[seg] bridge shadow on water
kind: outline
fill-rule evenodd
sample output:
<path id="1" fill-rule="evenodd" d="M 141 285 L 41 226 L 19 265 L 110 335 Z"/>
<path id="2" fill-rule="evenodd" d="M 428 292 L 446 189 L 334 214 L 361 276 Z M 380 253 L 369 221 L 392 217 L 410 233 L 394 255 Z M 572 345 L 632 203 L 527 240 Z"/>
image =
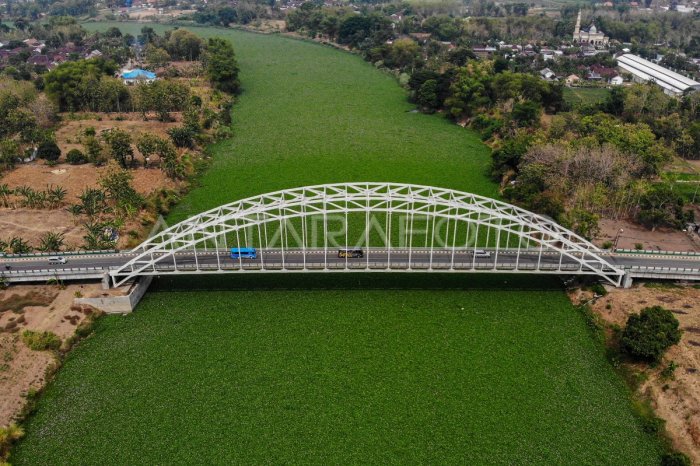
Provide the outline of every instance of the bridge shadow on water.
<path id="1" fill-rule="evenodd" d="M 295 274 L 260 274 L 240 275 L 232 274 L 195 276 L 195 275 L 156 277 L 148 290 L 152 292 L 167 291 L 235 291 L 246 290 L 250 291 L 313 290 L 442 290 L 482 290 L 505 291 L 520 290 L 525 291 L 564 290 L 564 282 L 557 276 L 498 274 L 386 273 L 345 273 L 339 274 L 317 273 Z"/>

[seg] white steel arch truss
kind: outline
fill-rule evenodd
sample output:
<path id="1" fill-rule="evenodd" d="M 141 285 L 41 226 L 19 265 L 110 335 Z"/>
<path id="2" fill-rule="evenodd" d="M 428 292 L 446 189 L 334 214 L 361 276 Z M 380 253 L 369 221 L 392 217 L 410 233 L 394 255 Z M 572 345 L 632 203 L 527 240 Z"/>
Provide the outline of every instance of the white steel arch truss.
<path id="1" fill-rule="evenodd" d="M 110 272 L 116 287 L 137 276 L 176 273 L 202 273 L 304 271 L 385 271 L 516 272 L 596 275 L 619 287 L 625 272 L 605 259 L 598 248 L 580 236 L 544 217 L 506 203 L 474 194 L 435 187 L 395 183 L 361 182 L 318 185 L 283 190 L 243 199 L 202 213 L 177 224 L 148 239 L 132 251 L 132 260 Z M 256 259 L 230 258 L 228 250 L 232 247 L 255 247 L 258 252 Z M 339 248 L 359 249 L 363 257 L 338 257 Z M 329 224 L 339 220 L 342 226 L 340 231 L 331 231 Z M 351 242 L 350 236 L 360 236 L 357 242 Z M 353 232 L 349 226 L 351 219 L 355 227 Z"/>

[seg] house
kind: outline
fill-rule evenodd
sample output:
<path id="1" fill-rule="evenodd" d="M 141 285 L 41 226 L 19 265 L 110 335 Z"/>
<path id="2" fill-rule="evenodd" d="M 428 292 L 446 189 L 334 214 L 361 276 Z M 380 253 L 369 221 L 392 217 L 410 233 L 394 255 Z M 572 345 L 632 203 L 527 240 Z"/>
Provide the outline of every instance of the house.
<path id="1" fill-rule="evenodd" d="M 547 81 L 556 81 L 557 79 L 556 75 L 553 71 L 548 68 L 545 68 L 539 71 L 542 78 L 543 79 Z"/>
<path id="2" fill-rule="evenodd" d="M 120 77 L 126 85 L 132 85 L 144 83 L 150 83 L 156 80 L 157 78 L 155 73 L 146 70 L 140 69 L 135 69 L 133 70 L 124 70 L 120 73 Z"/>
<path id="3" fill-rule="evenodd" d="M 29 57 L 26 63 L 33 66 L 42 66 L 48 68 L 52 65 L 51 61 L 48 56 L 44 55 L 34 55 Z"/>
<path id="4" fill-rule="evenodd" d="M 593 81 L 601 81 L 603 78 L 600 74 L 594 71 L 589 71 L 587 74 L 586 79 Z"/>
<path id="5" fill-rule="evenodd" d="M 567 76 L 565 80 L 565 83 L 570 86 L 580 81 L 580 77 L 574 74 L 570 74 L 572 75 Z"/>
<path id="6" fill-rule="evenodd" d="M 485 46 L 487 47 L 474 47 L 472 50 L 477 57 L 483 58 L 487 58 L 494 54 L 497 50 L 495 47 Z"/>
<path id="7" fill-rule="evenodd" d="M 44 43 L 33 38 L 31 38 L 23 41 L 23 42 L 27 47 L 34 48 L 42 48 L 46 45 Z"/>
<path id="8" fill-rule="evenodd" d="M 431 37 L 431 33 L 410 33 L 409 36 L 414 39 L 418 42 L 422 44 L 426 43 L 430 38 Z"/>
<path id="9" fill-rule="evenodd" d="M 614 86 L 618 86 L 623 84 L 624 80 L 620 75 L 612 77 L 609 81 L 609 83 Z"/>
<path id="10" fill-rule="evenodd" d="M 98 58 L 103 56 L 102 52 L 98 50 L 92 50 L 92 51 L 88 53 L 85 55 L 85 59 L 89 59 Z"/>
<path id="11" fill-rule="evenodd" d="M 618 75 L 618 72 L 613 68 L 606 67 L 602 65 L 596 64 L 592 64 L 589 69 L 595 72 L 601 76 L 601 77 L 609 79 L 614 77 Z"/>

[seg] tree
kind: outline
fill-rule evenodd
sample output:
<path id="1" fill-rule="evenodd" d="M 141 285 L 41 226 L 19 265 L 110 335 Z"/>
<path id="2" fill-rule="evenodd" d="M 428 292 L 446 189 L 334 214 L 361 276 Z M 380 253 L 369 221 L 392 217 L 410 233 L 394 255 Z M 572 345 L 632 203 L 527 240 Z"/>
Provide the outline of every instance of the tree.
<path id="1" fill-rule="evenodd" d="M 240 83 L 238 76 L 239 71 L 232 44 L 228 41 L 218 38 L 210 38 L 208 42 L 205 57 L 207 74 L 209 79 L 216 88 L 224 92 L 233 94 L 239 91 Z"/>
<path id="2" fill-rule="evenodd" d="M 167 132 L 175 146 L 178 147 L 190 148 L 194 147 L 194 134 L 190 128 L 184 127 L 178 127 L 174 128 L 170 128 Z"/>
<path id="3" fill-rule="evenodd" d="M 102 133 L 102 137 L 108 145 L 111 156 L 118 162 L 121 167 L 126 168 L 134 163 L 134 154 L 132 146 L 132 139 L 129 133 L 119 128 L 113 128 Z"/>
<path id="4" fill-rule="evenodd" d="M 160 121 L 170 121 L 170 112 L 181 111 L 185 109 L 190 100 L 190 92 L 187 86 L 179 82 L 166 80 L 158 80 L 150 84 L 137 86 L 134 92 L 135 94 L 138 109 L 143 113 L 145 118 L 147 112 L 152 111 L 156 112 Z"/>
<path id="5" fill-rule="evenodd" d="M 104 164 L 106 160 L 103 153 L 103 147 L 99 140 L 93 135 L 86 135 L 83 140 L 83 145 L 85 149 L 85 154 L 89 162 L 94 164 L 98 166 Z"/>
<path id="6" fill-rule="evenodd" d="M 61 111 L 77 111 L 85 109 L 95 110 L 95 100 L 100 96 L 97 92 L 99 80 L 104 76 L 110 76 L 114 74 L 117 68 L 115 63 L 100 58 L 96 59 L 72 61 L 64 63 L 44 75 L 45 90 L 48 96 L 57 103 Z"/>
<path id="7" fill-rule="evenodd" d="M 168 52 L 173 58 L 177 59 L 190 60 L 190 61 L 198 59 L 202 50 L 203 42 L 196 34 L 184 29 L 177 29 L 169 34 L 165 45 Z"/>
<path id="8" fill-rule="evenodd" d="M 165 66 L 171 61 L 171 57 L 166 50 L 155 46 L 152 44 L 148 44 L 145 49 L 144 54 L 146 61 L 153 69 Z"/>
<path id="9" fill-rule="evenodd" d="M 420 59 L 420 54 L 421 50 L 419 45 L 412 39 L 398 39 L 391 45 L 391 60 L 394 67 L 401 69 L 406 69 L 412 71 Z"/>
<path id="10" fill-rule="evenodd" d="M 420 106 L 429 111 L 433 111 L 439 107 L 439 103 L 437 91 L 438 85 L 437 80 L 429 79 L 422 84 L 416 94 L 416 101 Z"/>
<path id="11" fill-rule="evenodd" d="M 55 142 L 51 140 L 45 140 L 40 143 L 37 150 L 37 156 L 41 159 L 47 160 L 49 162 L 56 162 L 60 158 L 61 154 L 61 150 Z"/>
<path id="12" fill-rule="evenodd" d="M 130 214 L 141 208 L 144 201 L 141 195 L 138 194 L 132 185 L 133 176 L 130 172 L 117 165 L 110 163 L 101 177 L 99 183 L 104 189 L 108 195 L 124 213 Z"/>
<path id="13" fill-rule="evenodd" d="M 672 312 L 659 306 L 643 308 L 640 314 L 633 314 L 629 317 L 621 339 L 621 348 L 624 352 L 637 359 L 650 362 L 658 362 L 669 347 L 680 342 L 681 332 L 679 328 L 679 323 Z"/>
<path id="14" fill-rule="evenodd" d="M 106 194 L 103 190 L 95 188 L 85 188 L 83 192 L 78 196 L 81 202 L 81 203 L 71 207 L 69 210 L 75 215 L 84 214 L 90 217 L 94 217 L 102 213 L 106 213 L 108 210 Z"/>
<path id="15" fill-rule="evenodd" d="M 160 166 L 167 176 L 173 179 L 184 179 L 186 175 L 186 171 L 184 166 L 178 159 L 177 152 L 174 146 L 171 142 L 162 139 L 162 142 L 158 144 L 157 153 L 160 159 Z"/>
<path id="16" fill-rule="evenodd" d="M 2 139 L 0 142 L 0 168 L 5 169 L 10 169 L 14 167 L 20 157 L 20 149 L 18 144 L 16 141 L 9 139 Z"/>
<path id="17" fill-rule="evenodd" d="M 653 186 L 642 195 L 639 200 L 639 209 L 637 213 L 637 220 L 642 224 L 654 230 L 658 227 L 663 226 L 678 228 L 683 226 L 684 221 L 689 220 L 683 210 L 684 204 L 683 197 L 678 193 L 673 191 L 672 187 L 667 183 L 661 183 Z"/>
<path id="18" fill-rule="evenodd" d="M 511 118 L 516 122 L 518 126 L 536 126 L 542 113 L 542 109 L 540 105 L 532 101 L 527 101 L 514 104 L 511 114 Z"/>
<path id="19" fill-rule="evenodd" d="M 144 158 L 144 165 L 146 165 L 148 160 L 153 155 L 156 153 L 163 139 L 153 134 L 149 133 L 143 133 L 138 136 L 136 142 L 136 146 L 139 151 Z"/>

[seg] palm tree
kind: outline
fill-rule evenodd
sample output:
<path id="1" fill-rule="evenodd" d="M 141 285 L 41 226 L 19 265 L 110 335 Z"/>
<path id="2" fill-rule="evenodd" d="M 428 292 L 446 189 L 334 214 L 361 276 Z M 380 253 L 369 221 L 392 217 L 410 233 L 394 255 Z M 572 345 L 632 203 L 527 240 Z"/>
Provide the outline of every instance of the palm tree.
<path id="1" fill-rule="evenodd" d="M 20 237 L 13 237 L 9 243 L 9 247 L 13 254 L 24 254 L 30 252 L 31 248 L 28 242 L 27 242 Z"/>
<path id="2" fill-rule="evenodd" d="M 91 188 L 86 188 L 80 196 L 82 211 L 89 216 L 92 217 L 100 213 L 107 211 L 107 198 L 105 192 L 99 189 Z"/>
<path id="3" fill-rule="evenodd" d="M 47 191 L 48 200 L 50 208 L 54 209 L 62 206 L 64 201 L 67 194 L 67 190 L 59 185 L 55 187 L 48 187 Z"/>
<path id="4" fill-rule="evenodd" d="M 64 233 L 49 232 L 45 232 L 40 238 L 40 245 L 38 249 L 45 252 L 55 252 L 60 250 L 64 244 Z"/>
<path id="5" fill-rule="evenodd" d="M 6 184 L 0 184 L 0 203 L 1 201 L 3 207 L 9 207 L 9 196 L 10 196 L 15 192 Z"/>

